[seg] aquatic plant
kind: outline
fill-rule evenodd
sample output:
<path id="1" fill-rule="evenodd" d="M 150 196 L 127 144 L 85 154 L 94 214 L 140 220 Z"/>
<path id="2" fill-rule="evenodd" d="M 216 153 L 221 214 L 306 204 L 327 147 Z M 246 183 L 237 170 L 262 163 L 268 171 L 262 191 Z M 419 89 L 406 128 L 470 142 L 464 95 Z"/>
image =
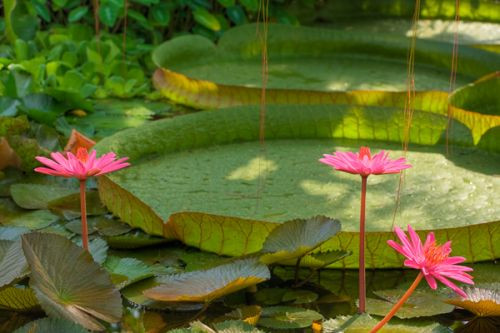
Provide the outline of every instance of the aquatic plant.
<path id="1" fill-rule="evenodd" d="M 394 160 L 389 159 L 388 154 L 383 150 L 372 156 L 369 147 L 361 147 L 359 153 L 347 152 L 335 152 L 334 155 L 324 154 L 324 157 L 318 161 L 333 167 L 337 170 L 353 174 L 358 174 L 362 177 L 361 195 L 360 222 L 359 266 L 359 312 L 365 312 L 366 306 L 366 288 L 365 265 L 365 216 L 366 194 L 367 179 L 369 175 L 391 174 L 398 173 L 403 170 L 411 167 L 411 165 L 406 163 L 406 158 L 401 158 Z"/>
<path id="2" fill-rule="evenodd" d="M 34 169 L 37 172 L 50 175 L 71 178 L 77 178 L 80 182 L 80 199 L 81 213 L 82 235 L 82 244 L 84 249 L 88 250 L 88 232 L 86 212 L 86 179 L 93 176 L 98 176 L 122 169 L 130 165 L 127 161 L 128 157 L 116 159 L 116 154 L 112 152 L 105 154 L 96 159 L 96 151 L 94 150 L 89 154 L 86 148 L 78 148 L 76 155 L 70 152 L 66 152 L 66 158 L 63 153 L 57 152 L 51 153 L 52 159 L 37 155 L 36 159 L 47 167 L 38 167 Z"/>
<path id="3" fill-rule="evenodd" d="M 421 270 L 414 282 L 386 316 L 371 330 L 371 333 L 376 332 L 386 324 L 416 289 L 420 282 L 424 277 L 432 289 L 437 289 L 437 280 L 441 282 L 464 298 L 468 295 L 447 278 L 450 278 L 465 283 L 474 284 L 472 276 L 466 272 L 473 271 L 470 267 L 458 265 L 466 260 L 464 257 L 450 257 L 451 249 L 451 240 L 441 245 L 436 244 L 434 233 L 430 232 L 427 236 L 425 243 L 423 245 L 417 233 L 408 224 L 408 232 L 410 240 L 400 228 L 396 227 L 395 232 L 402 244 L 399 244 L 392 240 L 387 241 L 389 245 L 407 258 L 404 263 L 404 266 Z"/>

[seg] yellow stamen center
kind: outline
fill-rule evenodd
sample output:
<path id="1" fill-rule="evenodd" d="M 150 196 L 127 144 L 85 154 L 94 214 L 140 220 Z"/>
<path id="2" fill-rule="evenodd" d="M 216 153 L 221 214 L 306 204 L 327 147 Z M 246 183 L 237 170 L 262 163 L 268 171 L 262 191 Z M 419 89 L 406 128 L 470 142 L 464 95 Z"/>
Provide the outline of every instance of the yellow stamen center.
<path id="1" fill-rule="evenodd" d="M 449 251 L 445 250 L 442 245 L 438 245 L 434 242 L 428 247 L 424 250 L 425 252 L 425 256 L 427 261 L 433 264 L 438 264 L 442 262 L 447 259 L 449 255 Z"/>

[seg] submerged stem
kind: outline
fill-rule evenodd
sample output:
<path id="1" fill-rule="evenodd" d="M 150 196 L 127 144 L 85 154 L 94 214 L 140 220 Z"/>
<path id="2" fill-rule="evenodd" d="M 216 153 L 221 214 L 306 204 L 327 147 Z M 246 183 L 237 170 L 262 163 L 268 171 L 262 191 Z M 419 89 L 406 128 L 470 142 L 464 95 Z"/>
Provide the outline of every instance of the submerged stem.
<path id="1" fill-rule="evenodd" d="M 362 176 L 361 196 L 360 213 L 360 230 L 359 253 L 359 306 L 358 313 L 365 313 L 366 303 L 366 287 L 365 264 L 365 209 L 367 180 L 368 176 Z"/>
<path id="2" fill-rule="evenodd" d="M 83 247 L 87 252 L 88 250 L 88 228 L 87 224 L 86 203 L 86 180 L 80 180 L 80 195 L 81 215 L 82 237 L 82 243 Z"/>
<path id="3" fill-rule="evenodd" d="M 423 278 L 423 274 L 421 271 L 413 283 L 401 298 L 393 307 L 387 315 L 374 327 L 372 329 L 369 333 L 374 333 L 381 329 L 394 315 L 401 307 L 404 304 L 414 291 L 422 279 Z"/>

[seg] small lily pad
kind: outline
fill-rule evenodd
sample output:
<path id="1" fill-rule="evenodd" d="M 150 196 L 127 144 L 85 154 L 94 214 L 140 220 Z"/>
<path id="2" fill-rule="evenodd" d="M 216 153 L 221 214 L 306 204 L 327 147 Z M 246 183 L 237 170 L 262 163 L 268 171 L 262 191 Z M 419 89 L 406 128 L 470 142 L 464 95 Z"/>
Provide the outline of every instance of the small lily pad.
<path id="1" fill-rule="evenodd" d="M 255 299 L 261 304 L 268 305 L 276 305 L 281 303 L 284 295 L 285 295 L 288 290 L 289 289 L 281 288 L 261 288 L 263 289 L 259 289 L 255 295 Z"/>
<path id="2" fill-rule="evenodd" d="M 155 300 L 174 302 L 202 302 L 206 303 L 223 296 L 256 284 L 264 281 L 270 278 L 270 273 L 267 267 L 253 259 L 241 259 L 205 270 L 196 271 L 172 275 L 160 278 L 161 284 L 144 292 L 145 296 Z"/>
<path id="3" fill-rule="evenodd" d="M 50 201 L 48 204 L 48 208 L 53 211 L 61 215 L 70 220 L 81 216 L 80 209 L 80 193 L 75 193 Z M 97 191 L 86 191 L 86 197 L 87 215 L 98 215 L 105 214 L 106 211 L 100 200 Z"/>
<path id="4" fill-rule="evenodd" d="M 454 307 L 445 303 L 436 295 L 427 291 L 416 290 L 396 313 L 395 316 L 402 319 L 431 316 L 452 312 Z M 375 315 L 384 316 L 388 313 L 405 292 L 405 290 L 397 289 L 392 290 L 376 291 L 373 293 L 384 299 L 382 300 L 370 298 L 367 298 L 366 311 L 371 314 Z"/>
<path id="5" fill-rule="evenodd" d="M 29 271 L 27 263 L 21 246 L 21 242 L 19 241 L 0 240 L 0 287 L 4 286 L 13 282 L 14 280 L 19 279 L 27 275 Z"/>
<path id="6" fill-rule="evenodd" d="M 220 318 L 220 321 L 227 320 L 240 320 L 248 324 L 255 326 L 257 323 L 261 315 L 262 309 L 259 305 L 249 305 L 247 306 L 243 306 L 236 309 L 230 312 L 225 314 L 224 316 Z"/>
<path id="7" fill-rule="evenodd" d="M 17 184 L 11 185 L 10 190 L 11 195 L 16 204 L 25 209 L 47 209 L 49 202 L 74 193 L 79 191 L 77 189 L 60 186 L 53 184 L 28 184 L 21 183 Z"/>
<path id="8" fill-rule="evenodd" d="M 303 290 L 297 289 L 299 290 L 292 290 L 288 291 L 283 295 L 282 300 L 284 302 L 293 302 L 293 304 L 304 304 L 311 303 L 317 300 L 318 298 L 318 294 L 308 290 Z"/>
<path id="9" fill-rule="evenodd" d="M 217 333 L 264 333 L 264 332 L 256 328 L 250 324 L 244 321 L 238 320 L 230 320 L 223 322 L 214 324 L 214 328 L 215 328 Z"/>
<path id="10" fill-rule="evenodd" d="M 44 228 L 58 221 L 59 217 L 53 214 L 48 210 L 34 210 L 36 211 L 31 211 L 11 219 L 5 225 L 16 227 L 22 227 L 27 228 L 31 230 L 36 230 Z"/>
<path id="11" fill-rule="evenodd" d="M 89 333 L 86 329 L 79 325 L 67 320 L 56 318 L 43 318 L 31 322 L 27 324 L 12 333 L 60 333 L 64 332 L 79 333 Z"/>
<path id="12" fill-rule="evenodd" d="M 121 258 L 114 256 L 109 256 L 104 263 L 104 267 L 110 272 L 112 281 L 115 284 L 117 288 L 121 289 L 131 284 L 141 280 L 145 279 L 154 275 L 154 273 L 150 266 L 139 260 L 132 258 Z"/>
<path id="13" fill-rule="evenodd" d="M 39 303 L 33 291 L 28 288 L 8 287 L 0 290 L 0 309 L 19 312 L 30 312 L 39 307 Z"/>
<path id="14" fill-rule="evenodd" d="M 82 219 L 78 218 L 68 222 L 64 225 L 66 229 L 67 229 L 73 233 L 80 235 L 82 234 L 81 220 Z M 98 231 L 97 230 L 96 223 L 97 225 L 97 219 L 93 218 L 88 218 L 87 223 L 88 233 L 89 235 L 93 234 Z"/>
<path id="15" fill-rule="evenodd" d="M 30 285 L 46 313 L 53 317 L 64 318 L 74 321 L 91 330 L 103 330 L 103 326 L 95 317 L 108 322 L 116 322 L 120 320 L 122 313 L 122 302 L 118 290 L 113 286 L 107 273 L 96 263 L 88 253 L 69 240 L 59 235 L 40 233 L 33 233 L 22 236 L 22 246 L 28 263 L 31 269 Z"/>
<path id="16" fill-rule="evenodd" d="M 260 259 L 263 263 L 269 264 L 302 257 L 316 248 L 339 232 L 341 227 L 339 221 L 322 216 L 317 216 L 309 219 L 300 219 L 289 221 L 278 226 L 271 231 L 263 245 L 262 252 L 263 254 Z"/>
<path id="17" fill-rule="evenodd" d="M 362 315 L 346 316 L 342 316 L 323 322 L 323 333 L 351 333 L 368 332 L 380 321 L 367 314 Z M 403 320 L 394 318 L 378 332 L 383 333 L 450 333 L 453 331 L 449 328 L 441 325 L 435 321 L 415 320 Z"/>
<path id="18" fill-rule="evenodd" d="M 127 224 L 111 218 L 109 218 L 106 216 L 100 216 L 96 218 L 96 222 L 95 226 L 99 233 L 103 236 L 116 236 L 124 234 L 132 230 L 132 228 Z"/>
<path id="19" fill-rule="evenodd" d="M 258 325 L 274 329 L 293 329 L 311 326 L 314 321 L 322 320 L 323 316 L 319 313 L 315 311 L 297 307 L 279 306 L 273 307 L 263 308 L 260 320 L 259 319 Z"/>

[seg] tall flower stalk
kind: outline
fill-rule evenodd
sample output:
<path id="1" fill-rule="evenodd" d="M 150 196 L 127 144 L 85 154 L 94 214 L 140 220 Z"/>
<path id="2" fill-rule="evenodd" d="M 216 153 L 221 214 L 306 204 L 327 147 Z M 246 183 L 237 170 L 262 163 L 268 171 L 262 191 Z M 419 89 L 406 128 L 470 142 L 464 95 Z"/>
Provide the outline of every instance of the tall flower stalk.
<path id="1" fill-rule="evenodd" d="M 392 240 L 388 240 L 388 244 L 397 251 L 406 257 L 404 265 L 411 268 L 419 269 L 420 272 L 410 287 L 384 318 L 369 332 L 374 333 L 380 330 L 396 313 L 411 295 L 424 277 L 432 290 L 437 288 L 437 280 L 441 282 L 450 288 L 459 295 L 465 298 L 467 294 L 448 279 L 450 278 L 468 284 L 474 284 L 472 280 L 473 277 L 467 273 L 474 269 L 466 266 L 457 265 L 465 261 L 465 257 L 450 257 L 451 249 L 451 242 L 449 241 L 442 245 L 436 244 L 434 233 L 429 233 L 424 245 L 415 231 L 408 225 L 408 232 L 410 240 L 400 228 L 396 227 L 395 232 L 402 244 L 399 244 Z"/>
<path id="2" fill-rule="evenodd" d="M 96 151 L 94 150 L 89 154 L 86 148 L 78 148 L 76 155 L 70 152 L 64 154 L 59 152 L 51 153 L 51 159 L 41 156 L 37 156 L 36 159 L 45 166 L 33 169 L 37 172 L 44 174 L 69 178 L 75 178 L 79 180 L 80 184 L 81 225 L 82 227 L 82 245 L 84 249 L 88 251 L 88 232 L 86 208 L 86 181 L 89 177 L 98 176 L 122 169 L 130 165 L 127 161 L 128 157 L 117 159 L 114 153 L 108 153 L 98 158 L 96 156 Z"/>
<path id="3" fill-rule="evenodd" d="M 337 170 L 353 174 L 357 174 L 361 176 L 360 225 L 359 258 L 359 313 L 365 312 L 366 304 L 366 285 L 365 262 L 365 244 L 366 240 L 365 231 L 365 218 L 366 196 L 367 181 L 369 175 L 394 174 L 411 167 L 411 165 L 407 164 L 405 158 L 400 158 L 396 160 L 389 159 L 388 154 L 383 150 L 372 156 L 369 147 L 361 147 L 359 153 L 347 152 L 335 152 L 334 155 L 324 154 L 320 162 L 331 166 Z"/>

